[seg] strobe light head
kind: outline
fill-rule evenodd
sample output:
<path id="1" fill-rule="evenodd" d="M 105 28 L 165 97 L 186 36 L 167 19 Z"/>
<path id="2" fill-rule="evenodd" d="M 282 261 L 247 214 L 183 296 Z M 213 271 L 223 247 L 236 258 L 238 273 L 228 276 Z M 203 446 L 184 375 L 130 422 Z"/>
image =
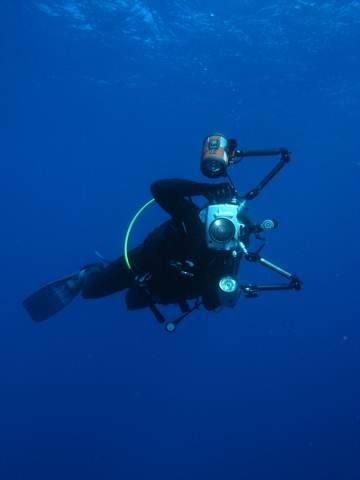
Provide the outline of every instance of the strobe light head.
<path id="1" fill-rule="evenodd" d="M 217 133 L 207 136 L 204 140 L 201 158 L 200 167 L 202 173 L 209 178 L 217 178 L 226 175 L 226 171 L 229 164 L 229 160 L 227 150 L 227 139 L 222 134 Z"/>
<path id="2" fill-rule="evenodd" d="M 239 286 L 237 281 L 234 277 L 230 276 L 225 276 L 220 279 L 218 286 L 218 294 L 221 305 L 229 307 L 234 307 L 236 304 L 239 297 L 240 291 Z"/>
<path id="3" fill-rule="evenodd" d="M 237 290 L 238 286 L 238 283 L 236 279 L 230 276 L 225 276 L 220 279 L 219 283 L 219 287 L 222 292 L 227 293 L 233 293 Z"/>

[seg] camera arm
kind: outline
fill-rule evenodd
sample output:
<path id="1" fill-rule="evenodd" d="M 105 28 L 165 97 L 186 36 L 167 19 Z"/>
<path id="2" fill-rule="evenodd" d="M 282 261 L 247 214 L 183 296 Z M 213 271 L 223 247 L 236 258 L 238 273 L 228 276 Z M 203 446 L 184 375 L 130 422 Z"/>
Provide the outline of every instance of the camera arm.
<path id="1" fill-rule="evenodd" d="M 262 150 L 236 150 L 236 140 L 230 140 L 230 146 L 229 150 L 230 158 L 230 163 L 233 164 L 239 163 L 242 159 L 246 157 L 269 156 L 276 156 L 280 155 L 280 159 L 270 172 L 253 188 L 246 193 L 242 198 L 246 200 L 251 200 L 255 198 L 263 189 L 282 169 L 290 160 L 290 152 L 285 148 Z"/>
<path id="2" fill-rule="evenodd" d="M 300 290 L 302 282 L 297 276 L 288 272 L 282 268 L 276 265 L 262 257 L 261 257 L 259 253 L 262 247 L 259 248 L 257 252 L 253 253 L 249 253 L 245 254 L 245 259 L 251 262 L 258 263 L 272 271 L 289 280 L 289 284 L 276 284 L 262 285 L 250 284 L 240 285 L 240 288 L 244 293 L 247 298 L 253 298 L 258 296 L 258 292 L 263 291 L 297 290 Z"/>
<path id="3" fill-rule="evenodd" d="M 253 298 L 258 297 L 258 292 L 263 291 L 273 291 L 296 290 L 301 290 L 300 282 L 297 283 L 290 283 L 287 285 L 278 284 L 262 285 L 252 284 L 240 285 L 240 289 L 245 293 L 246 298 Z"/>

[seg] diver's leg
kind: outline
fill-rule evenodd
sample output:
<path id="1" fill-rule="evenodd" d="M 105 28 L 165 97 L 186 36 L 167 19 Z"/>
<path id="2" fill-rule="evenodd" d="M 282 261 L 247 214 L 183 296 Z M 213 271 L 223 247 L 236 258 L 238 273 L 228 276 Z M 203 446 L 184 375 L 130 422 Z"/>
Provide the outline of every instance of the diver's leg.
<path id="1" fill-rule="evenodd" d="M 107 296 L 128 288 L 131 286 L 133 278 L 133 274 L 126 265 L 124 257 L 123 256 L 104 267 L 100 268 L 96 267 L 95 268 L 91 267 L 85 270 L 81 294 L 84 299 L 98 298 Z M 139 264 L 140 262 L 141 246 L 132 250 L 129 255 L 133 263 Z"/>

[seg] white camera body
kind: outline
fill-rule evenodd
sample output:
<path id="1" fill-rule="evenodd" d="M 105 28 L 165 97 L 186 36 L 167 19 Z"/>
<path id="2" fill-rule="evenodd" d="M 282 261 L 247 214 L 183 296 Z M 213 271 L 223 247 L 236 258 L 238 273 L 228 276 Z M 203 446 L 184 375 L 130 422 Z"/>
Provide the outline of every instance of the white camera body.
<path id="1" fill-rule="evenodd" d="M 199 216 L 205 227 L 207 245 L 209 249 L 224 251 L 237 251 L 242 249 L 240 245 L 246 237 L 246 226 L 241 219 L 241 213 L 245 207 L 245 202 L 237 203 L 213 204 L 209 205 L 200 211 Z"/>

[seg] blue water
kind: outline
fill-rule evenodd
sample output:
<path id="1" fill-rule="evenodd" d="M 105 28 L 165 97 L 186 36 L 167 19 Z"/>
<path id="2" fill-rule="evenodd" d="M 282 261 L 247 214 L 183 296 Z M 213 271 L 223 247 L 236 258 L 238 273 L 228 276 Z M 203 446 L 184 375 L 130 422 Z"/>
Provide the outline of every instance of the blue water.
<path id="1" fill-rule="evenodd" d="M 354 480 L 360 478 L 359 292 L 359 240 L 360 2 L 356 0 L 303 1 L 195 0 L 38 0 L 19 1 L 3 0 L 0 7 L 0 80 L 1 236 L 2 266 L 0 358 L 0 476 L 1 480 L 144 479 Z M 126 226 L 137 208 L 150 198 L 149 184 L 157 178 L 178 177 L 201 180 L 199 158 L 203 137 L 214 130 L 238 139 L 242 148 L 288 147 L 293 153 L 292 161 L 249 207 L 256 220 L 274 216 L 280 220 L 280 228 L 271 234 L 263 255 L 302 277 L 305 288 L 300 292 L 265 294 L 254 300 L 241 299 L 236 309 L 215 313 L 198 312 L 183 323 L 174 335 L 167 335 L 148 312 L 127 313 L 122 294 L 95 301 L 79 300 L 45 324 L 33 324 L 21 307 L 21 299 L 45 283 L 77 270 L 80 265 L 94 260 L 94 249 L 111 259 L 120 255 Z M 240 191 L 246 191 L 270 168 L 271 159 L 250 159 L 231 170 Z M 131 240 L 133 246 L 167 216 L 153 206 L 136 226 Z M 245 265 L 241 281 L 256 281 L 263 275 L 257 265 Z"/>

